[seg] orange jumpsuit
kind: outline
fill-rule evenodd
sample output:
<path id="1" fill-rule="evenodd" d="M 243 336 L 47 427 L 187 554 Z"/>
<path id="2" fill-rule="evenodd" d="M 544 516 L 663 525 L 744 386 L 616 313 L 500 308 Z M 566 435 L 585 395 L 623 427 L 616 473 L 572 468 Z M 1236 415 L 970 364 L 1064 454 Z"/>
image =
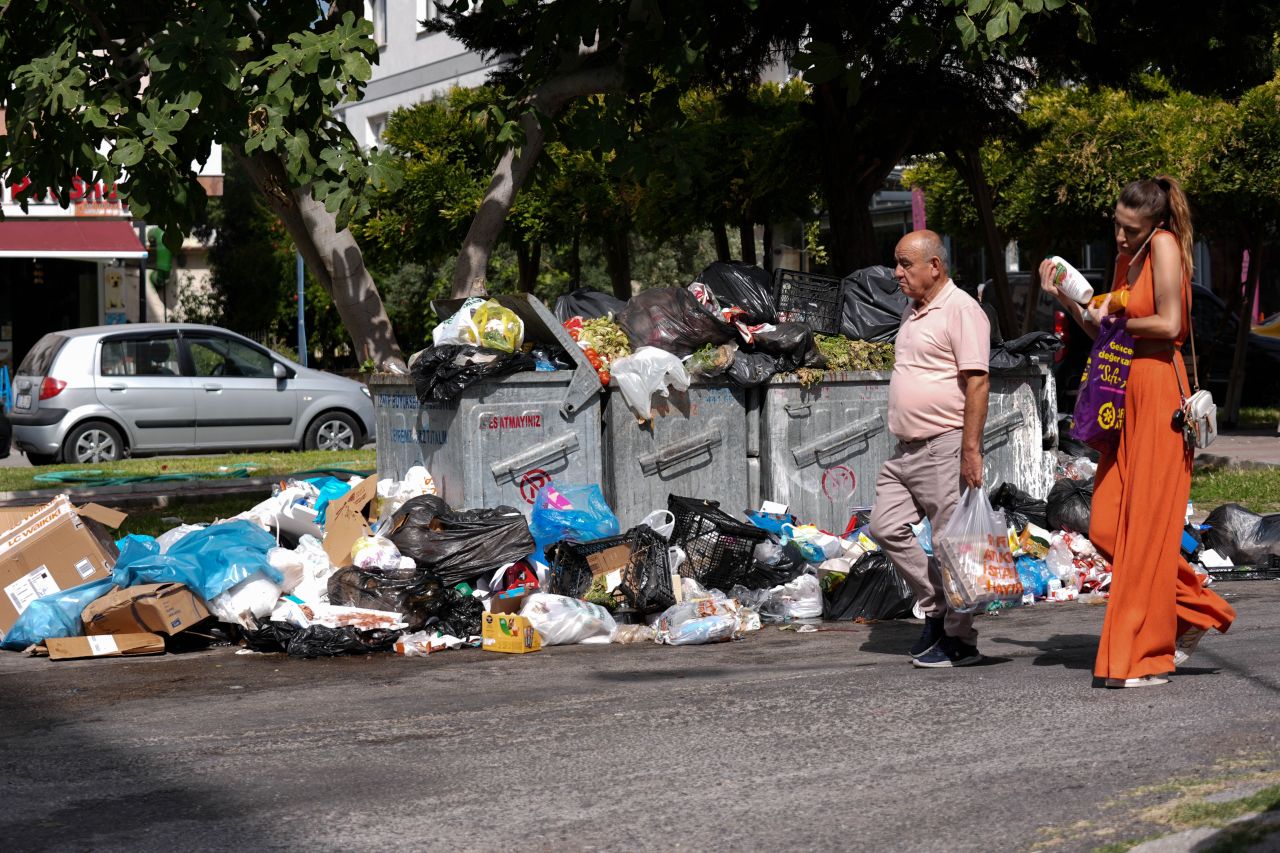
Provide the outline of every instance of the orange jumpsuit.
<path id="1" fill-rule="evenodd" d="M 1181 354 L 1171 349 L 1133 359 L 1126 386 L 1125 419 L 1116 452 L 1102 454 L 1096 477 L 1089 534 L 1092 543 L 1112 561 L 1113 577 L 1094 673 L 1099 678 L 1133 678 L 1172 672 L 1176 637 L 1191 626 L 1225 632 L 1235 618 L 1234 609 L 1217 594 L 1205 588 L 1180 552 L 1181 536 L 1190 489 L 1192 457 L 1180 431 L 1173 429 L 1172 418 L 1180 404 L 1179 375 L 1184 388 L 1190 388 Z M 1150 252 L 1134 285 L 1122 284 L 1114 289 L 1131 291 L 1126 312 L 1131 319 L 1155 314 L 1154 287 Z M 1122 255 L 1113 281 L 1125 283 L 1129 259 Z M 1180 346 L 1190 326 L 1190 313 L 1184 308 L 1183 330 L 1176 343 Z M 1183 288 L 1189 299 L 1189 281 L 1184 273 Z"/>

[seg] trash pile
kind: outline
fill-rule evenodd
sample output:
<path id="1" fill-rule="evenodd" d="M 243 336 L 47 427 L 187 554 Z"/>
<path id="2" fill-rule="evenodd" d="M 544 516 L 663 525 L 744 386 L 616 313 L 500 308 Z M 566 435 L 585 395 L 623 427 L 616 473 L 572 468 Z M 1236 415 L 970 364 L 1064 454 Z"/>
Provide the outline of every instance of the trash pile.
<path id="1" fill-rule="evenodd" d="M 806 386 L 821 382 L 826 371 L 891 370 L 894 338 L 907 302 L 888 267 L 862 269 L 843 280 L 785 269 L 773 274 L 753 265 L 716 261 L 687 286 L 643 290 L 626 302 L 596 291 L 578 290 L 559 298 L 554 313 L 604 386 L 618 391 L 639 421 L 649 420 L 651 395 L 686 390 L 691 382 L 718 378 L 742 387 L 760 387 L 778 374 L 795 375 Z M 517 372 L 575 369 L 574 360 L 558 346 L 526 341 L 524 326 L 515 312 L 493 300 L 471 298 L 434 329 L 432 344 L 410 360 L 420 402 L 450 402 L 472 383 Z"/>

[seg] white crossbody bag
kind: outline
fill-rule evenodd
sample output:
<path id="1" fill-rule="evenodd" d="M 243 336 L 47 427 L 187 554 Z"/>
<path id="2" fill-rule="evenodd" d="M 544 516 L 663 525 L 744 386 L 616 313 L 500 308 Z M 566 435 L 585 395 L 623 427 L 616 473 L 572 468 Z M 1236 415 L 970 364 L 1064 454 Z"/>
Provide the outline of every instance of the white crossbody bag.
<path id="1" fill-rule="evenodd" d="M 1194 328 L 1188 329 L 1190 338 L 1194 381 L 1196 390 L 1188 396 L 1175 364 L 1170 363 L 1178 383 L 1181 402 L 1181 406 L 1174 416 L 1175 427 L 1180 428 L 1189 448 L 1208 448 L 1218 436 L 1217 415 L 1217 407 L 1209 391 L 1201 388 L 1198 379 L 1198 366 L 1195 348 Z"/>

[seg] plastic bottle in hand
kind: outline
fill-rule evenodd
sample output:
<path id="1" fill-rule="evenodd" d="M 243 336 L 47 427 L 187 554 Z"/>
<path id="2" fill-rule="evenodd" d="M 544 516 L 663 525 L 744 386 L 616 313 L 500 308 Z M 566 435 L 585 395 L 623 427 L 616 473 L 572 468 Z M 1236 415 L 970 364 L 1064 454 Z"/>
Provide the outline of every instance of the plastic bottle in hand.
<path id="1" fill-rule="evenodd" d="M 1087 304 L 1093 296 L 1093 288 L 1082 274 L 1070 264 L 1059 256 L 1053 256 L 1048 259 L 1055 265 L 1053 280 L 1054 285 L 1069 298 L 1082 305 Z"/>

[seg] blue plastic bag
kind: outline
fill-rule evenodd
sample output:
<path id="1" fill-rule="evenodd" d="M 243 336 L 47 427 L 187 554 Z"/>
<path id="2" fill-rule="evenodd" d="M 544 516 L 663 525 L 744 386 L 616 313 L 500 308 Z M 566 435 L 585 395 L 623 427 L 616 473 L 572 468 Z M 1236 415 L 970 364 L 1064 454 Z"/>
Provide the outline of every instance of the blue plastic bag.
<path id="1" fill-rule="evenodd" d="M 314 508 L 317 513 L 315 522 L 322 527 L 326 524 L 327 507 L 330 502 L 335 501 L 350 492 L 352 487 L 347 483 L 331 476 L 319 478 L 314 478 L 306 481 L 319 488 L 319 494 L 316 499 Z"/>
<path id="2" fill-rule="evenodd" d="M 1044 560 L 1025 555 L 1017 558 L 1015 562 L 1019 577 L 1026 592 L 1031 592 L 1038 598 L 1047 596 L 1049 580 L 1054 576 Z"/>
<path id="3" fill-rule="evenodd" d="M 187 534 L 162 555 L 156 546 L 154 552 L 144 540 L 150 537 L 135 537 L 136 541 L 126 543 L 113 571 L 112 581 L 122 588 L 143 584 L 171 582 L 183 583 L 206 602 L 259 571 L 278 584 L 283 581 L 283 574 L 268 562 L 267 552 L 276 545 L 275 538 L 254 523 L 237 519 Z"/>
<path id="4" fill-rule="evenodd" d="M 584 543 L 620 533 L 619 521 L 605 500 L 599 485 L 561 486 L 548 483 L 540 488 L 535 497 L 529 527 L 535 541 L 534 557 L 541 559 L 546 546 L 568 539 Z"/>
<path id="5" fill-rule="evenodd" d="M 79 636 L 83 634 L 81 614 L 85 607 L 111 590 L 113 583 L 112 578 L 103 578 L 70 589 L 53 593 L 30 602 L 11 629 L 6 633 L 0 647 L 11 650 L 19 651 L 50 638 L 57 638 Z"/>

